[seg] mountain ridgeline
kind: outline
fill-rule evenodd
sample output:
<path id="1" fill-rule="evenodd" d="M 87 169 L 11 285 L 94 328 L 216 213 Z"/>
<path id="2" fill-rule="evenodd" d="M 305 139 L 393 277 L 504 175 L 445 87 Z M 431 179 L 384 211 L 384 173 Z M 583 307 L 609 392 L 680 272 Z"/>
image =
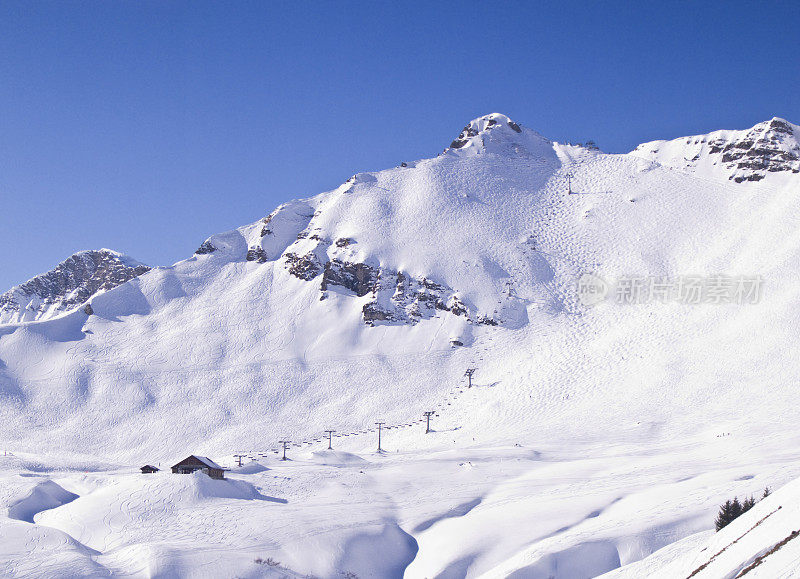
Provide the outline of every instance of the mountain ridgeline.
<path id="1" fill-rule="evenodd" d="M 719 502 L 794 478 L 792 456 L 800 414 L 800 365 L 794 345 L 800 341 L 799 127 L 777 117 L 748 129 L 647 143 L 626 154 L 605 154 L 593 146 L 556 143 L 501 114 L 474 119 L 436 156 L 354 176 L 330 192 L 287 202 L 246 226 L 209 236 L 188 259 L 153 269 L 108 250 L 78 253 L 51 271 L 5 293 L 0 301 L 0 439 L 8 452 L 6 481 L 26 512 L 5 525 L 21 569 L 48 572 L 40 562 L 81 560 L 85 577 L 129 572 L 174 575 L 187 560 L 199 574 L 255 576 L 296 568 L 304 576 L 522 577 L 595 576 L 618 569 L 620 577 L 731 577 L 756 565 L 751 576 L 785 577 L 796 561 L 799 488 L 767 497 L 717 533 L 710 530 Z M 139 475 L 136 465 L 169 465 L 193 453 L 232 467 L 236 457 L 259 457 L 220 481 L 162 473 Z M 736 301 L 744 280 L 760 290 Z"/>
<path id="2" fill-rule="evenodd" d="M 149 271 L 149 267 L 119 253 L 106 249 L 92 251 L 82 251 L 69 257 L 50 271 L 12 288 L 0 296 L 0 323 L 13 323 L 49 319 L 83 306 L 97 293 L 110 290 Z"/>
<path id="3" fill-rule="evenodd" d="M 491 299 L 474 298 L 477 293 L 447 282 L 435 268 L 419 267 L 404 271 L 401 260 L 392 263 L 370 247 L 364 247 L 364 240 L 352 223 L 359 215 L 353 215 L 366 200 L 342 202 L 342 198 L 357 198 L 386 177 L 402 185 L 404 172 L 420 172 L 425 164 L 437 161 L 441 164 L 486 154 L 521 160 L 537 159 L 537 163 L 553 167 L 588 161 L 601 153 L 592 149 L 554 143 L 500 114 L 490 114 L 471 121 L 438 159 L 404 164 L 386 172 L 357 174 L 337 189 L 309 200 L 292 201 L 284 204 L 255 224 L 209 238 L 198 248 L 192 260 L 203 259 L 219 250 L 231 260 L 256 264 L 277 263 L 295 278 L 315 285 L 321 302 L 334 292 L 359 298 L 361 318 L 365 324 L 413 324 L 445 312 L 462 317 L 468 324 L 516 325 L 523 321 L 518 303 L 510 298 L 508 287 L 492 292 Z M 644 143 L 623 157 L 648 159 L 660 165 L 715 179 L 726 179 L 738 184 L 768 180 L 784 184 L 786 177 L 800 172 L 800 128 L 783 119 L 774 118 L 742 131 L 723 130 L 704 135 Z M 80 308 L 91 311 L 91 298 L 145 274 L 152 268 L 113 251 L 105 249 L 75 253 L 50 271 L 0 294 L 0 323 L 10 324 L 50 319 Z M 535 234 L 516 247 L 521 263 L 534 270 L 545 277 L 551 276 L 542 254 L 531 267 L 530 253 L 535 252 Z M 555 307 L 564 307 L 564 297 L 556 286 L 547 295 L 536 298 L 553 301 Z M 370 237 L 386 228 L 387 223 L 373 221 Z M 351 207 L 346 216 L 326 208 L 346 204 Z M 468 198 L 456 185 L 450 194 Z M 378 219 L 392 221 L 392 214 L 378 215 Z M 241 237 L 245 243 L 230 243 L 234 237 Z M 481 270 L 488 264 L 483 256 Z M 442 220 L 453 218 L 443 213 Z M 449 276 L 460 281 L 463 276 Z"/>

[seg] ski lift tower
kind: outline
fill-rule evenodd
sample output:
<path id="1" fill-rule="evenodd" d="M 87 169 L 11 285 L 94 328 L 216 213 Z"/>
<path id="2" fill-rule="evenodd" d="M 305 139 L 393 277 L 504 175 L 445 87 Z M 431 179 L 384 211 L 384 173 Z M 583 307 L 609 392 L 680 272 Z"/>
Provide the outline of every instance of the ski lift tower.
<path id="1" fill-rule="evenodd" d="M 324 432 L 328 435 L 327 436 L 329 443 L 328 450 L 332 450 L 332 434 L 336 432 L 335 430 L 327 430 Z"/>
<path id="2" fill-rule="evenodd" d="M 431 416 L 435 415 L 435 411 L 427 411 L 423 413 L 423 414 L 426 419 L 427 423 L 426 424 L 426 429 L 425 433 L 427 434 L 431 432 L 430 425 L 430 420 Z"/>
<path id="3" fill-rule="evenodd" d="M 568 194 L 574 194 L 574 193 L 571 188 L 571 179 L 575 176 L 571 173 L 567 173 L 566 176 L 568 180 Z"/>
<path id="4" fill-rule="evenodd" d="M 472 386 L 472 377 L 476 370 L 475 368 L 470 368 L 466 370 L 465 375 L 468 379 L 468 387 L 471 388 Z"/>
<path id="5" fill-rule="evenodd" d="M 382 422 L 376 422 L 375 424 L 377 425 L 378 429 L 378 452 L 380 453 L 384 451 L 381 447 L 381 439 L 382 427 L 387 423 L 380 421 Z"/>

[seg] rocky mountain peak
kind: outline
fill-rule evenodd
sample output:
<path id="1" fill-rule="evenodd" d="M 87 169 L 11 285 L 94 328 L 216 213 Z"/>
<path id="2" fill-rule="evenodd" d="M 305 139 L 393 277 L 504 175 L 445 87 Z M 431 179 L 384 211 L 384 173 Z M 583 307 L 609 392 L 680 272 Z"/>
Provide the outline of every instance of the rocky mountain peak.
<path id="1" fill-rule="evenodd" d="M 469 122 L 452 142 L 446 151 L 469 153 L 492 152 L 540 152 L 541 147 L 548 148 L 552 145 L 549 141 L 534 131 L 519 125 L 504 114 L 492 113 L 475 119 Z"/>
<path id="2" fill-rule="evenodd" d="M 759 181 L 771 174 L 800 173 L 800 127 L 778 117 L 774 117 L 745 130 L 730 130 L 716 131 L 708 134 L 681 138 L 670 141 L 655 141 L 639 145 L 632 153 L 650 158 L 662 164 L 719 174 L 737 183 Z"/>
<path id="3" fill-rule="evenodd" d="M 86 304 L 92 296 L 100 292 L 109 290 L 149 271 L 151 268 L 125 255 L 108 249 L 82 251 L 73 254 L 50 271 L 37 276 L 22 284 L 14 287 L 0 296 L 0 323 L 11 323 L 47 319 Z"/>
<path id="4" fill-rule="evenodd" d="M 498 113 L 493 113 L 478 118 L 471 121 L 464 127 L 456 139 L 451 142 L 450 149 L 461 149 L 474 142 L 475 139 L 485 135 L 487 131 L 494 129 L 495 133 L 499 129 L 502 131 L 510 130 L 520 134 L 522 131 L 521 127 L 505 115 Z"/>

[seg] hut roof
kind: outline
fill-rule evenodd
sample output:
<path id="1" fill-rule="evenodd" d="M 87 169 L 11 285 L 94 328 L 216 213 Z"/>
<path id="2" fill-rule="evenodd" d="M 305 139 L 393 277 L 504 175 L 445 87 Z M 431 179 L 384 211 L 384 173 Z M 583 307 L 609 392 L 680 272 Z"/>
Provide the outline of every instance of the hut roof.
<path id="1" fill-rule="evenodd" d="M 210 459 L 206 457 L 195 455 L 191 455 L 178 463 L 174 467 L 178 466 L 190 459 L 194 458 L 206 465 L 207 467 L 215 469 L 224 470 L 222 467 Z"/>

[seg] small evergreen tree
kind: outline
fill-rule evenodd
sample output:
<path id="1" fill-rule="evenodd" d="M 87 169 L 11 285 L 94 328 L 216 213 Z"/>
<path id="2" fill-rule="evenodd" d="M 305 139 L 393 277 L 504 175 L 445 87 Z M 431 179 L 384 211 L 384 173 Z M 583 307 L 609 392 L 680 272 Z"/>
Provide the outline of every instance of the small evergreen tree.
<path id="1" fill-rule="evenodd" d="M 717 517 L 715 521 L 715 525 L 716 531 L 719 531 L 726 526 L 733 520 L 732 515 L 732 501 L 728 500 L 721 506 Z"/>
<path id="2" fill-rule="evenodd" d="M 719 531 L 742 514 L 748 511 L 756 505 L 756 499 L 752 495 L 741 502 L 735 496 L 733 500 L 727 500 L 724 504 L 720 506 L 720 510 L 715 521 L 716 530 Z M 771 491 L 769 487 L 766 487 L 763 492 L 762 499 L 770 495 Z"/>
<path id="3" fill-rule="evenodd" d="M 738 499 L 738 497 L 735 497 L 732 504 L 733 504 L 733 519 L 734 519 L 741 515 L 743 511 L 742 505 Z"/>
<path id="4" fill-rule="evenodd" d="M 716 530 L 719 531 L 742 514 L 742 505 L 736 497 L 732 500 L 727 500 L 720 508 L 715 524 Z"/>

